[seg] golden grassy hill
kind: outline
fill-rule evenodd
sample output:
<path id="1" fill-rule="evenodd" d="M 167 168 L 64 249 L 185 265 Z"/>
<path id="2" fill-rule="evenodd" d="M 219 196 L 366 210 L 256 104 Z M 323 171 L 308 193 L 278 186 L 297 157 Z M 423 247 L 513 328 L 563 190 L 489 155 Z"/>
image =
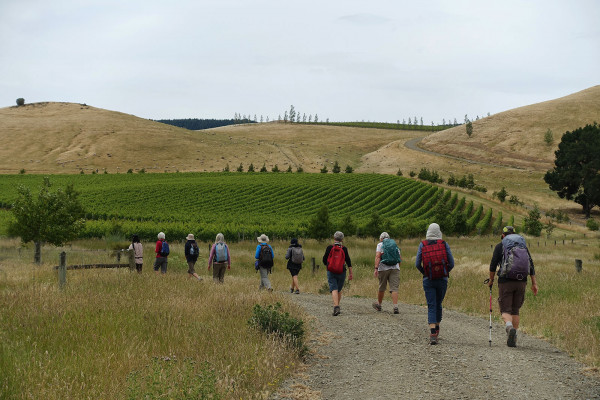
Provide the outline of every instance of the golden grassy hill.
<path id="1" fill-rule="evenodd" d="M 473 133 L 471 139 L 467 136 L 465 126 L 463 125 L 432 134 L 421 141 L 420 146 L 425 149 L 474 160 L 541 171 L 547 170 L 553 167 L 554 154 L 563 133 L 573 130 L 596 121 L 600 122 L 600 85 L 561 98 L 518 108 L 496 114 L 473 122 Z M 554 142 L 551 146 L 544 142 L 544 135 L 549 128 L 553 132 Z"/>
<path id="2" fill-rule="evenodd" d="M 121 113 L 74 103 L 44 102 L 0 109 L 0 139 L 7 145 L 0 148 L 0 173 L 16 173 L 23 169 L 28 173 L 74 173 L 106 170 L 111 173 L 143 169 L 149 172 L 178 171 L 221 171 L 228 163 L 232 170 L 242 163 L 245 170 L 251 162 L 258 169 L 265 163 L 269 171 L 275 163 L 284 171 L 290 164 L 295 171 L 299 165 L 306 171 L 317 171 L 326 163 L 331 166 L 336 159 L 344 169 L 346 163 L 356 167 L 360 162 L 360 157 L 400 137 L 399 131 L 274 123 L 239 125 L 200 131 L 191 131 Z"/>

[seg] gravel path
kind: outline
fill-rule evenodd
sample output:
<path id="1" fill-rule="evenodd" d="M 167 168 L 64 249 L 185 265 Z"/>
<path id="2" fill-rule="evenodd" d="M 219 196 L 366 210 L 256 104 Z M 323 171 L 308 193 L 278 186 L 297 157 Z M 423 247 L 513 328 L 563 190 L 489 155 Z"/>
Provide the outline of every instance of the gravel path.
<path id="1" fill-rule="evenodd" d="M 309 322 L 313 333 L 309 345 L 313 353 L 308 361 L 306 370 L 284 383 L 272 399 L 539 399 L 600 399 L 600 378 L 584 375 L 584 367 L 543 340 L 519 332 L 517 348 L 507 348 L 503 326 L 494 323 L 491 348 L 489 344 L 489 320 L 445 310 L 438 345 L 430 346 L 426 321 L 426 308 L 412 305 L 399 304 L 400 314 L 394 316 L 388 294 L 381 313 L 372 309 L 372 299 L 346 297 L 341 300 L 341 315 L 333 317 L 330 295 L 292 294 L 292 299 L 314 318 Z"/>

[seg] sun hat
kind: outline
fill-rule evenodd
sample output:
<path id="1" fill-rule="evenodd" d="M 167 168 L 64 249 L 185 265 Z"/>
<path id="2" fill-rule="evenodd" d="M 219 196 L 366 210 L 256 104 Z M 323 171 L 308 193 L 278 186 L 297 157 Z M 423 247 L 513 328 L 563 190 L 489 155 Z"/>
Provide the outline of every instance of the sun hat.
<path id="1" fill-rule="evenodd" d="M 505 226 L 503 229 L 503 233 L 507 235 L 509 234 L 513 234 L 514 232 L 514 227 L 510 226 Z"/>
<path id="2" fill-rule="evenodd" d="M 190 234 L 187 235 L 186 240 L 195 240 L 194 235 L 190 233 Z"/>
<path id="3" fill-rule="evenodd" d="M 261 234 L 261 236 L 257 238 L 258 242 L 265 243 L 269 242 L 269 239 L 267 235 L 263 234 Z"/>

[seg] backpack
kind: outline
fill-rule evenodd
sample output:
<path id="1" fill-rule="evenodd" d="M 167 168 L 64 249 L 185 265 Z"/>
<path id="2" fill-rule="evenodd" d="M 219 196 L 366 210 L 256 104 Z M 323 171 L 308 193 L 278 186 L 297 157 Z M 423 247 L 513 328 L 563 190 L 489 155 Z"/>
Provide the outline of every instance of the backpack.
<path id="1" fill-rule="evenodd" d="M 304 256 L 303 251 L 301 247 L 291 247 L 291 256 L 290 258 L 292 263 L 297 264 L 302 264 L 304 260 Z"/>
<path id="2" fill-rule="evenodd" d="M 396 243 L 393 239 L 387 238 L 383 240 L 382 251 L 383 252 L 381 260 L 382 263 L 390 266 L 395 265 L 401 262 L 400 251 Z"/>
<path id="3" fill-rule="evenodd" d="M 422 262 L 425 273 L 425 276 L 432 280 L 444 278 L 449 276 L 448 263 L 448 258 L 446 250 L 446 243 L 442 240 L 436 240 L 434 241 L 424 240 L 422 249 Z"/>
<path id="4" fill-rule="evenodd" d="M 345 253 L 341 245 L 333 245 L 329 253 L 327 261 L 327 270 L 333 273 L 337 274 L 341 274 L 344 269 L 343 269 L 345 262 Z"/>
<path id="5" fill-rule="evenodd" d="M 516 280 L 523 280 L 529 275 L 530 267 L 530 262 L 529 253 L 524 238 L 517 234 L 511 234 L 506 236 L 502 239 L 503 251 L 503 255 L 498 276 Z"/>
<path id="6" fill-rule="evenodd" d="M 259 265 L 260 267 L 271 268 L 273 265 L 273 257 L 271 249 L 267 244 L 260 244 L 261 247 L 259 255 Z"/>
<path id="7" fill-rule="evenodd" d="M 215 258 L 217 263 L 227 262 L 227 248 L 225 244 L 220 242 L 215 244 Z"/>
<path id="8" fill-rule="evenodd" d="M 193 257 L 194 256 L 198 256 L 199 254 L 199 249 L 196 243 L 194 242 L 193 242 L 190 244 L 189 255 Z"/>
<path id="9" fill-rule="evenodd" d="M 169 255 L 170 251 L 169 246 L 167 242 L 163 240 L 162 242 L 162 246 L 160 252 L 160 256 L 165 257 L 166 257 Z"/>

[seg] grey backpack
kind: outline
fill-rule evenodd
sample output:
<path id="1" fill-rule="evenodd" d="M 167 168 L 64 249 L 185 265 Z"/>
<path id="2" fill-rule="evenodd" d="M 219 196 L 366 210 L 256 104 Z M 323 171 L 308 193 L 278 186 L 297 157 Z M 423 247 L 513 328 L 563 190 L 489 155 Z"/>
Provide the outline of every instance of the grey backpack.
<path id="1" fill-rule="evenodd" d="M 292 263 L 296 264 L 300 264 L 299 265 L 303 263 L 304 259 L 303 251 L 301 247 L 291 247 L 291 259 Z"/>

